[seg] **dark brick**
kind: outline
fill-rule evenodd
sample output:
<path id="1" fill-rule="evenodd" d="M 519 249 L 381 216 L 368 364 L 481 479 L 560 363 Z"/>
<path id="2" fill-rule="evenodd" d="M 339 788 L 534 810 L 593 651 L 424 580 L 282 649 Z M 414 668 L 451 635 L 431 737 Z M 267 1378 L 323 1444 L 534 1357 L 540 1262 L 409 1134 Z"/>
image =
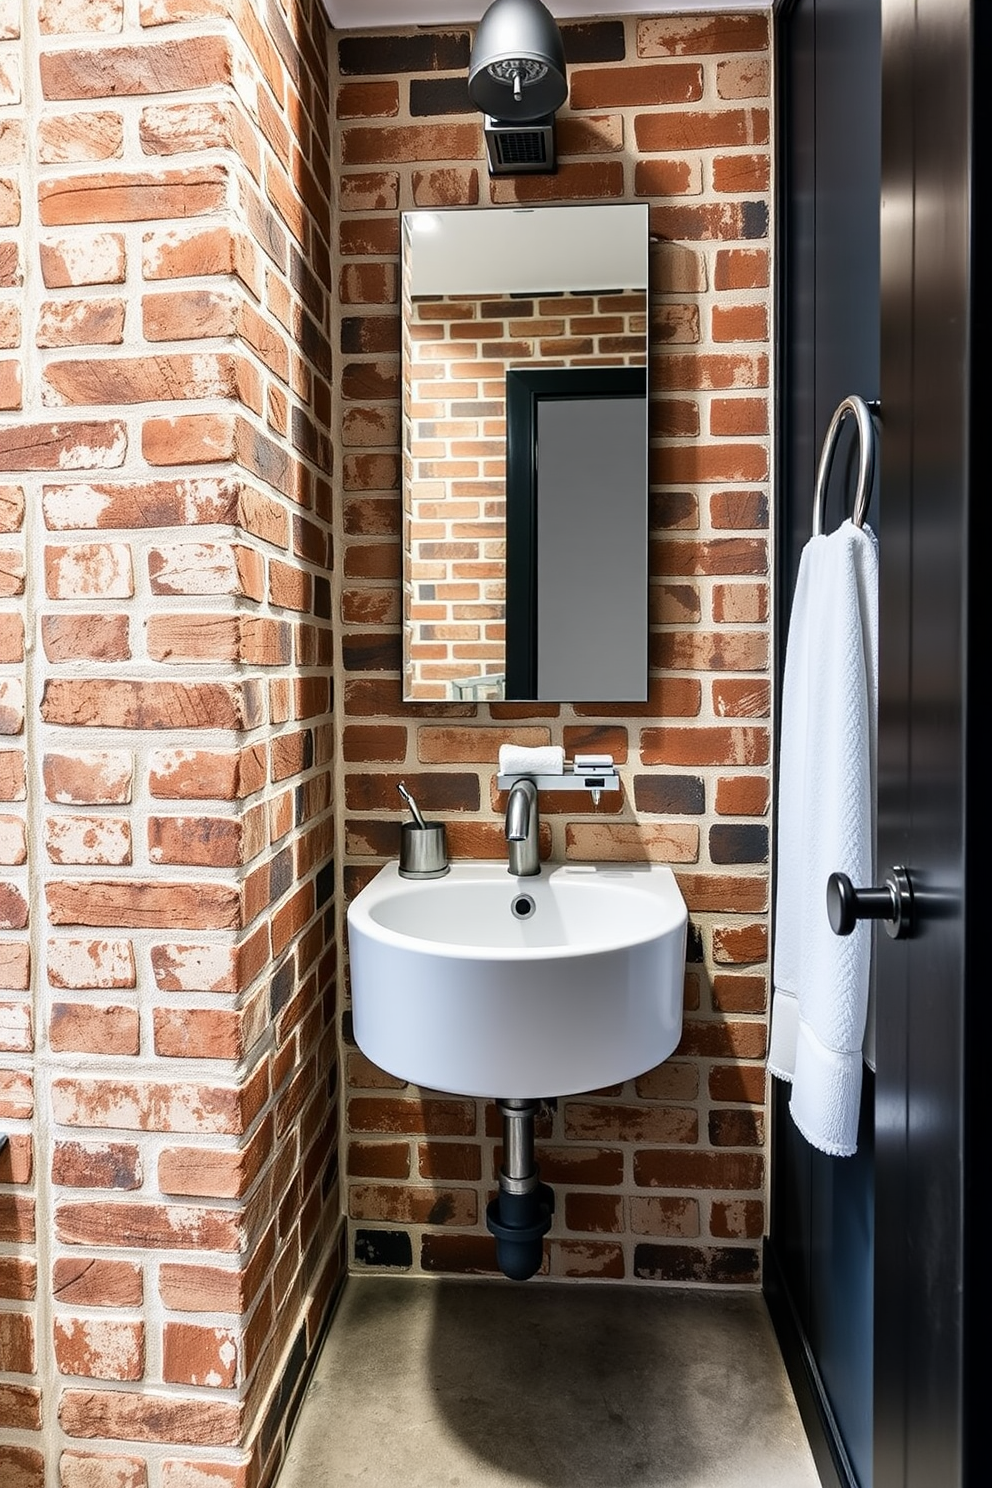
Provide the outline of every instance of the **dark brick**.
<path id="1" fill-rule="evenodd" d="M 467 76 L 453 78 L 413 79 L 410 84 L 410 114 L 414 117 L 425 117 L 474 113 L 475 108 L 469 97 L 467 85 Z"/>
<path id="2" fill-rule="evenodd" d="M 709 846 L 711 861 L 715 864 L 759 863 L 768 861 L 768 826 L 757 824 L 721 824 L 710 827 Z"/>
<path id="3" fill-rule="evenodd" d="M 700 777 L 685 775 L 636 775 L 634 779 L 634 795 L 635 807 L 639 811 L 663 814 L 702 814 L 705 810 L 705 785 Z"/>
<path id="4" fill-rule="evenodd" d="M 432 32 L 415 35 L 343 36 L 338 45 L 340 69 L 343 75 L 360 75 L 433 72 L 440 71 L 467 71 L 470 58 L 470 37 L 467 31 Z"/>
<path id="5" fill-rule="evenodd" d="M 274 1019 L 291 998 L 296 986 L 296 973 L 295 962 L 291 956 L 273 976 L 270 983 L 270 1015 Z"/>
<path id="6" fill-rule="evenodd" d="M 402 663 L 401 637 L 397 634 L 384 635 L 380 633 L 367 634 L 355 632 L 344 637 L 342 644 L 342 661 L 346 671 L 399 671 Z"/>
<path id="7" fill-rule="evenodd" d="M 373 352 L 397 352 L 400 348 L 400 322 L 398 314 L 386 316 L 344 317 L 341 324 L 341 350 L 349 355 Z"/>
<path id="8" fill-rule="evenodd" d="M 703 964 L 705 956 L 701 929 L 695 922 L 690 921 L 687 928 L 686 964 Z"/>
<path id="9" fill-rule="evenodd" d="M 272 902 L 281 897 L 292 885 L 294 881 L 294 857 L 292 848 L 288 847 L 283 849 L 273 857 L 269 868 L 270 880 L 270 898 Z"/>
<path id="10" fill-rule="evenodd" d="M 317 874 L 315 887 L 316 895 L 316 908 L 320 908 L 332 898 L 334 887 L 334 864 L 333 859 L 320 869 Z"/>
<path id="11" fill-rule="evenodd" d="M 600 21 L 587 23 L 567 24 L 560 26 L 566 60 L 568 64 L 597 62 L 620 61 L 626 59 L 623 21 Z"/>
<path id="12" fill-rule="evenodd" d="M 496 1257 L 495 1240 L 487 1235 L 443 1234 L 423 1234 L 421 1249 L 421 1266 L 424 1271 L 472 1274 L 494 1274 L 498 1272 Z"/>
<path id="13" fill-rule="evenodd" d="M 461 810 L 478 811 L 480 807 L 479 776 L 466 773 L 431 772 L 418 777 L 418 801 L 422 810 Z M 397 785 L 405 778 L 402 774 L 362 774 L 349 774 L 346 783 L 346 804 L 352 810 L 368 810 L 397 809 Z"/>
<path id="14" fill-rule="evenodd" d="M 291 247 L 289 259 L 290 281 L 293 287 L 317 320 L 322 321 L 325 310 L 325 291 L 323 285 L 313 270 L 312 266 L 295 248 Z"/>
<path id="15" fill-rule="evenodd" d="M 358 1229 L 355 1234 L 354 1257 L 357 1264 L 369 1266 L 403 1268 L 412 1268 L 412 1240 L 408 1231 L 393 1231 Z"/>
<path id="16" fill-rule="evenodd" d="M 313 590 L 313 614 L 319 618 L 329 619 L 331 615 L 331 595 L 329 578 L 321 576 L 315 576 Z"/>
<path id="17" fill-rule="evenodd" d="M 745 239 L 759 239 L 768 237 L 769 223 L 769 214 L 767 205 L 762 202 L 746 201 L 741 204 L 741 236 Z"/>
<path id="18" fill-rule="evenodd" d="M 764 1124 L 763 1113 L 746 1109 L 712 1110 L 709 1115 L 709 1136 L 712 1147 L 756 1147 L 762 1144 L 764 1137 Z"/>
<path id="19" fill-rule="evenodd" d="M 760 1277 L 758 1254 L 753 1248 L 725 1248 L 697 1246 L 638 1244 L 634 1253 L 634 1275 L 649 1280 L 735 1284 L 754 1284 Z"/>
<path id="20" fill-rule="evenodd" d="M 652 491 L 649 497 L 649 526 L 651 530 L 662 530 L 681 527 L 687 524 L 698 527 L 698 501 L 694 493 L 667 491 L 662 492 Z"/>

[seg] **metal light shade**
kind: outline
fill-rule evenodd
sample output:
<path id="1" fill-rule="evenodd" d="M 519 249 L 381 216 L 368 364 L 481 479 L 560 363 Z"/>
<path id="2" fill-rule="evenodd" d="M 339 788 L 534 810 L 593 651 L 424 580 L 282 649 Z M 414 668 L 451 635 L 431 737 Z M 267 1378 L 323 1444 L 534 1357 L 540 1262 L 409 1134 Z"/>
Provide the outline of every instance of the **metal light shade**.
<path id="1" fill-rule="evenodd" d="M 565 100 L 568 92 L 563 44 L 556 21 L 540 0 L 494 0 L 480 20 L 471 55 L 468 82 L 469 96 L 479 110 L 497 120 L 528 122 L 553 113 Z"/>

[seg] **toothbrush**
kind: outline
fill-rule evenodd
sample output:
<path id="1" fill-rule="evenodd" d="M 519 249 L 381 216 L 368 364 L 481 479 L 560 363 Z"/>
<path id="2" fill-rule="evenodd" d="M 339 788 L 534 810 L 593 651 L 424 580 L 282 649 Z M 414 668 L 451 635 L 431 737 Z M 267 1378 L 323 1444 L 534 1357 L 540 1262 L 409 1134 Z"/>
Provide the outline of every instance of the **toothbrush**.
<path id="1" fill-rule="evenodd" d="M 397 787 L 399 792 L 408 805 L 414 818 L 417 827 L 422 830 L 426 830 L 426 823 L 418 806 L 413 797 L 407 789 L 404 782 L 400 782 Z"/>

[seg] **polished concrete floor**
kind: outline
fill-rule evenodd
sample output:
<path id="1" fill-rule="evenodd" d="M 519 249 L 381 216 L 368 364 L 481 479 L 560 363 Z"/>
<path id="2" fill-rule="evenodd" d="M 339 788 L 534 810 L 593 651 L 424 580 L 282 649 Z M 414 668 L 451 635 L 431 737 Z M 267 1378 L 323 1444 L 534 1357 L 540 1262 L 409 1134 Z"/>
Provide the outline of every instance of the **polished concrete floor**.
<path id="1" fill-rule="evenodd" d="M 819 1488 L 819 1481 L 763 1301 L 757 1294 L 360 1277 L 350 1279 L 301 1409 L 277 1488 L 648 1488 Z"/>

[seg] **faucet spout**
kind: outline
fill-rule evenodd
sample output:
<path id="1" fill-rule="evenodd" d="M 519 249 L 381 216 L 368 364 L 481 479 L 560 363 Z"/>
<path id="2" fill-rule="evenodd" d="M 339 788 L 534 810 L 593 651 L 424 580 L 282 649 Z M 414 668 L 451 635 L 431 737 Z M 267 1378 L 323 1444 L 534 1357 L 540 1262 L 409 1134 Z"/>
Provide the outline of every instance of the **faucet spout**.
<path id="1" fill-rule="evenodd" d="M 532 876 L 540 873 L 538 804 L 536 786 L 526 777 L 513 782 L 507 801 L 505 828 L 509 854 L 508 871 L 513 876 Z"/>

